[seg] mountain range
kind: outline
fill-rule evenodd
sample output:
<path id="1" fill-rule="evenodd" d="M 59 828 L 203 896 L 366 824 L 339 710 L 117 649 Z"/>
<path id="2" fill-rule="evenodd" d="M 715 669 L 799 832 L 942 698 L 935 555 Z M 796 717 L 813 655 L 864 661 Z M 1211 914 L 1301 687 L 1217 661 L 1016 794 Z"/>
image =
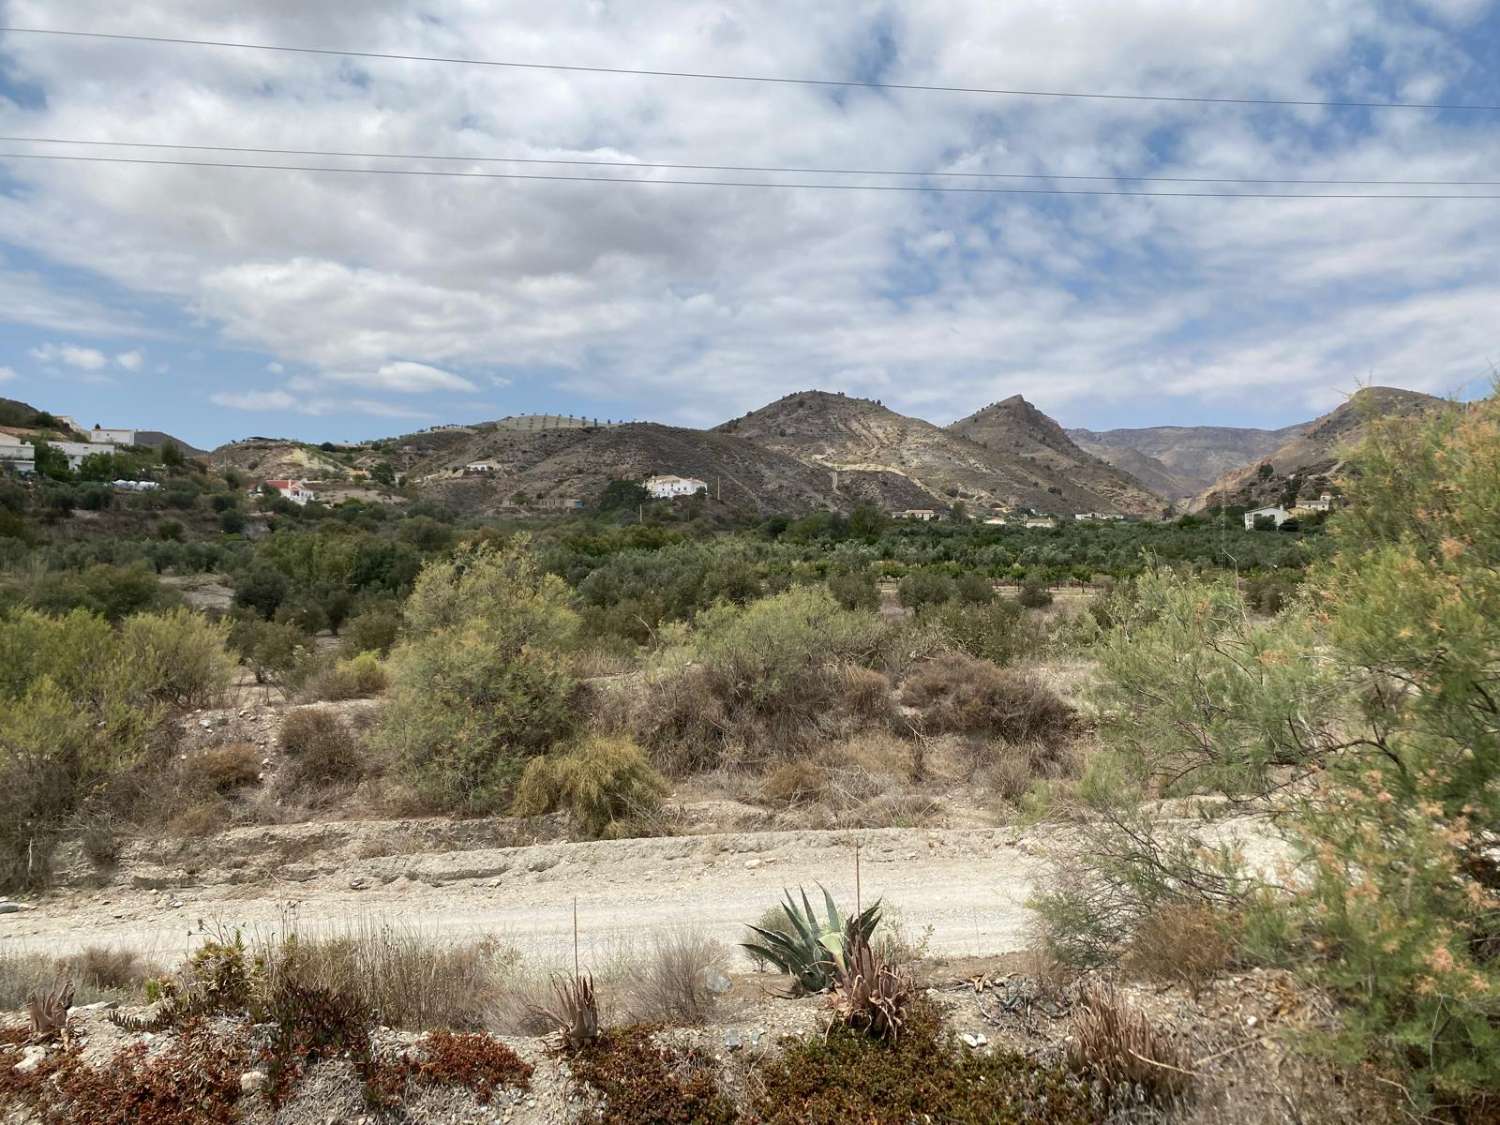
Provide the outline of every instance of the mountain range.
<path id="1" fill-rule="evenodd" d="M 847 511 L 864 502 L 889 510 L 944 508 L 961 501 L 974 515 L 1016 508 L 1063 515 L 1093 513 L 1151 518 L 1223 504 L 1253 506 L 1316 493 L 1334 484 L 1343 466 L 1343 451 L 1374 417 L 1420 413 L 1443 401 L 1417 392 L 1369 387 L 1319 419 L 1275 430 L 1226 427 L 1155 427 L 1101 431 L 1067 430 L 1017 394 L 945 426 L 897 413 L 876 400 L 815 390 L 798 392 L 708 430 L 648 423 L 600 423 L 581 418 L 529 415 L 467 425 L 450 425 L 348 447 L 260 437 L 229 443 L 210 454 L 216 467 L 233 467 L 255 477 L 345 481 L 386 461 L 420 492 L 459 510 L 478 513 L 597 500 L 612 481 L 669 473 L 703 479 L 715 499 L 742 512 Z M 38 413 L 24 403 L 5 401 L 3 414 L 13 426 Z"/>

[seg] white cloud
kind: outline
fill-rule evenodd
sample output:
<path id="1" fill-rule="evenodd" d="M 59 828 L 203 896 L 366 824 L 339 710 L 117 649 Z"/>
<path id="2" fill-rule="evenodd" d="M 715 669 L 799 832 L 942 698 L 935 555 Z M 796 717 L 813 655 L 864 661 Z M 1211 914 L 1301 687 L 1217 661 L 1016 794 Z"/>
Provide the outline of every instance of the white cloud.
<path id="1" fill-rule="evenodd" d="M 86 371 L 96 371 L 106 366 L 109 361 L 104 353 L 96 349 L 74 345 L 47 343 L 30 349 L 30 355 L 41 362 L 50 364 L 60 363 Z"/>
<path id="2" fill-rule="evenodd" d="M 458 375 L 424 364 L 408 361 L 397 361 L 384 364 L 372 371 L 342 371 L 325 373 L 322 377 L 336 382 L 356 384 L 373 389 L 402 393 L 423 393 L 433 391 L 472 391 L 477 389 L 473 383 Z"/>
<path id="3" fill-rule="evenodd" d="M 10 366 L 0 366 L 0 382 L 4 382 L 16 378 L 16 373 Z"/>
<path id="4" fill-rule="evenodd" d="M 137 349 L 115 355 L 115 361 L 120 367 L 133 372 L 141 369 L 144 362 L 144 354 Z"/>
<path id="5" fill-rule="evenodd" d="M 321 397 L 298 393 L 295 384 L 289 389 L 235 392 L 216 392 L 208 397 L 215 405 L 243 411 L 321 416 L 347 412 L 383 417 L 413 419 L 430 417 L 426 412 L 416 411 L 381 401 L 361 398 L 351 399 Z"/>
<path id="6" fill-rule="evenodd" d="M 136 296 L 172 301 L 228 342 L 279 356 L 267 372 L 315 371 L 270 391 L 224 391 L 219 406 L 307 413 L 403 411 L 366 394 L 418 395 L 548 379 L 560 402 L 585 393 L 620 414 L 712 423 L 806 385 L 836 386 L 945 421 L 1018 390 L 1069 420 L 1148 404 L 1188 406 L 1229 421 L 1245 410 L 1299 410 L 1363 378 L 1441 388 L 1485 362 L 1500 216 L 1489 202 L 1133 199 L 792 191 L 377 177 L 114 165 L 108 178 L 40 162 L 9 169 L 20 189 L 0 197 L 0 233 L 21 248 L 98 274 Z M 298 147 L 737 164 L 1179 176 L 1500 179 L 1500 133 L 1494 120 L 1413 113 L 1368 114 L 820 89 L 344 60 L 14 36 L 5 45 L 18 77 L 46 93 L 34 108 L 11 108 L 14 127 L 65 136 L 129 135 L 144 114 L 163 138 L 283 146 L 292 119 Z M 835 6 L 811 22 L 792 0 L 603 5 L 580 0 L 522 0 L 498 8 L 462 0 L 371 0 L 356 19 L 334 5 L 114 4 L 76 0 L 76 21 L 101 30 L 359 46 L 661 68 L 818 75 L 872 73 L 895 82 L 1298 98 L 1498 99 L 1463 26 L 1486 10 L 1480 0 L 1418 0 L 1435 18 L 1375 0 L 1228 0 L 1209 6 L 1134 0 L 1072 8 L 1044 0 L 907 0 Z M 22 318 L 61 332 L 67 309 L 33 294 Z M 11 20 L 47 23 L 48 0 L 11 0 Z"/>

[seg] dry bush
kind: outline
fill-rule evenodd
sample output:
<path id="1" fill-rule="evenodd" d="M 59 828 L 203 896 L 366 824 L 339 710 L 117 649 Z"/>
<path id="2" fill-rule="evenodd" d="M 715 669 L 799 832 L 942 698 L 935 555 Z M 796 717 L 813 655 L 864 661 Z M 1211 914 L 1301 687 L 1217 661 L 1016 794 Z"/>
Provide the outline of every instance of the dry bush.
<path id="1" fill-rule="evenodd" d="M 143 988 L 147 980 L 161 976 L 163 971 L 137 951 L 103 946 L 89 946 L 77 953 L 59 960 L 60 969 L 84 988 L 104 993 L 121 993 L 134 994 Z"/>
<path id="2" fill-rule="evenodd" d="M 841 950 L 833 957 L 834 993 L 832 999 L 837 1019 L 849 1029 L 879 1040 L 898 1040 L 905 1025 L 906 1010 L 919 994 L 909 969 L 885 957 L 871 940 L 868 930 L 860 926 L 857 918 L 850 918 L 845 927 Z"/>
<path id="3" fill-rule="evenodd" d="M 822 799 L 828 789 L 828 777 L 824 769 L 808 761 L 789 761 L 773 768 L 762 781 L 759 790 L 759 797 L 766 803 L 785 807 L 803 805 Z"/>
<path id="4" fill-rule="evenodd" d="M 190 799 L 176 808 L 164 826 L 169 835 L 184 837 L 201 837 L 213 835 L 229 825 L 231 818 L 229 804 L 219 795 L 210 795 L 205 797 Z"/>
<path id="5" fill-rule="evenodd" d="M 1122 959 L 1122 968 L 1149 979 L 1183 985 L 1196 997 L 1203 987 L 1227 967 L 1233 958 L 1232 919 L 1198 903 L 1165 903 L 1139 920 Z"/>
<path id="6" fill-rule="evenodd" d="M 717 1003 L 717 994 L 708 987 L 710 973 L 722 971 L 726 951 L 721 943 L 694 931 L 684 931 L 656 937 L 653 950 L 631 988 L 627 1005 L 633 1020 L 640 1023 L 658 1023 L 670 1026 L 698 1026 L 707 1021 Z"/>
<path id="7" fill-rule="evenodd" d="M 325 710 L 308 708 L 289 712 L 284 718 L 279 740 L 286 758 L 276 786 L 279 794 L 315 802 L 326 801 L 336 789 L 352 786 L 364 773 L 364 755 L 354 735 L 334 713 Z"/>
<path id="8" fill-rule="evenodd" d="M 145 981 L 160 973 L 141 956 L 90 946 L 78 954 L 59 959 L 45 954 L 10 951 L 0 952 L 0 1012 L 22 1008 L 30 995 L 43 995 L 61 980 L 71 980 L 75 986 L 75 1003 L 81 1005 L 103 1000 L 128 1002 L 142 999 Z"/>
<path id="9" fill-rule="evenodd" d="M 1072 1019 L 1067 1059 L 1075 1069 L 1100 1079 L 1109 1096 L 1132 1100 L 1136 1094 L 1160 1105 L 1180 1098 L 1188 1091 L 1192 1078 L 1186 1053 L 1165 1033 L 1158 1029 L 1148 1016 L 1128 1003 L 1110 986 L 1096 983 L 1084 991 L 1081 1002 Z"/>
<path id="10" fill-rule="evenodd" d="M 953 652 L 939 655 L 919 667 L 903 685 L 901 701 L 919 711 L 925 733 L 959 733 L 1000 737 L 1015 743 L 1034 741 L 1051 745 L 1063 741 L 1074 729 L 1074 711 L 1032 675 Z"/>
<path id="11" fill-rule="evenodd" d="M 324 935 L 291 933 L 256 950 L 266 963 L 268 981 L 283 977 L 297 986 L 353 998 L 389 1026 L 419 1030 L 442 1028 L 461 1032 L 489 1027 L 519 959 L 513 950 L 489 940 L 470 945 L 435 942 L 411 927 L 362 923 L 339 933 Z"/>
<path id="12" fill-rule="evenodd" d="M 670 788 L 630 737 L 598 735 L 564 752 L 538 756 L 528 763 L 518 785 L 512 811 L 517 816 L 537 816 L 561 809 L 568 811 L 574 830 L 591 838 L 617 838 L 635 834 L 638 822 L 650 822 L 661 813 L 662 800 Z"/>
<path id="13" fill-rule="evenodd" d="M 542 1012 L 549 1019 L 562 1047 L 569 1051 L 576 1052 L 596 1042 L 601 1028 L 598 1002 L 592 977 L 586 974 L 555 978 L 552 983 L 554 1003 Z"/>
<path id="14" fill-rule="evenodd" d="M 968 758 L 975 777 L 1004 800 L 1015 804 L 1039 781 L 1052 781 L 1076 776 L 1080 767 L 1079 755 L 1070 743 L 1030 741 L 1021 744 L 1001 743 L 970 743 Z"/>
<path id="15" fill-rule="evenodd" d="M 180 767 L 185 786 L 199 792 L 210 792 L 226 795 L 237 789 L 258 782 L 262 768 L 260 751 L 253 744 L 238 742 L 212 746 L 189 755 Z"/>

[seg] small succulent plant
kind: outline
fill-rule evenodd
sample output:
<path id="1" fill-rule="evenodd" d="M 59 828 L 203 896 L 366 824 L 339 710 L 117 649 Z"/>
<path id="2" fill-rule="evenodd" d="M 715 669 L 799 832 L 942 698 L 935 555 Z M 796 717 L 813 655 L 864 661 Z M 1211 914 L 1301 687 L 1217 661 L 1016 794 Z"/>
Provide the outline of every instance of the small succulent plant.
<path id="1" fill-rule="evenodd" d="M 813 994 L 828 991 L 835 983 L 837 966 L 841 963 L 850 935 L 861 935 L 868 941 L 879 921 L 880 905 L 878 901 L 856 916 L 847 919 L 842 915 L 829 892 L 822 887 L 827 917 L 820 920 L 804 889 L 799 888 L 801 904 L 787 890 L 782 909 L 786 916 L 786 928 L 773 929 L 755 925 L 748 926 L 758 937 L 759 941 L 743 943 L 743 948 L 759 961 L 768 962 L 792 977 L 794 993 Z"/>

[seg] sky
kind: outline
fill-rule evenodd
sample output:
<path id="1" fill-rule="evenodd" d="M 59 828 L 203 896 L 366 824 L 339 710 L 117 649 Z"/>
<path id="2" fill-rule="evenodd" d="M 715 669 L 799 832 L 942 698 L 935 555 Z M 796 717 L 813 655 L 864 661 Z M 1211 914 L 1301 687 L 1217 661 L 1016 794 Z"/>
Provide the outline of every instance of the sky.
<path id="1" fill-rule="evenodd" d="M 1500 193 L 1500 111 L 1292 107 L 1016 96 L 590 73 L 0 33 L 0 135 L 19 137 L 461 157 L 455 161 L 257 156 L 0 141 L 0 152 L 642 178 L 650 183 L 513 180 L 0 158 L 0 394 L 97 424 L 165 430 L 204 447 L 254 434 L 347 440 L 536 411 L 710 426 L 800 389 L 843 390 L 943 424 L 1017 392 L 1068 426 L 1285 425 L 1317 415 L 1369 382 L 1468 397 L 1483 392 L 1500 357 L 1500 199 L 1235 199 L 935 192 L 931 186 L 1050 187 L 1175 191 L 1250 189 L 1119 180 L 903 178 L 825 173 L 700 172 L 472 162 L 480 157 L 1115 177 L 1496 181 L 1491 187 L 1266 187 L 1266 191 Z M 929 85 L 1222 98 L 1500 105 L 1500 1 L 1481 0 L 907 0 L 852 0 L 827 6 L 775 0 L 429 0 L 403 2 L 2 0 L 0 25 L 520 62 Z M 716 187 L 661 183 L 672 178 L 917 186 L 915 191 Z"/>

